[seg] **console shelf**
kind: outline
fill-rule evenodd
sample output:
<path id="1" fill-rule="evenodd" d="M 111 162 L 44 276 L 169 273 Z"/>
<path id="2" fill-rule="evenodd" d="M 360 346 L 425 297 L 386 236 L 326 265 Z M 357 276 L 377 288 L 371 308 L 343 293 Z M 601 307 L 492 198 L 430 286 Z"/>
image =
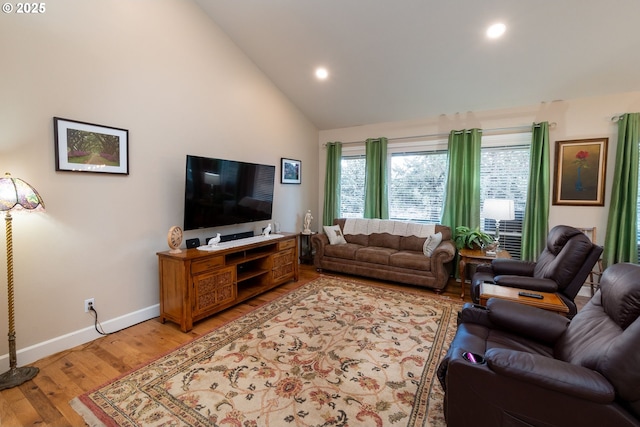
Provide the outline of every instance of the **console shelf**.
<path id="1" fill-rule="evenodd" d="M 179 324 L 182 331 L 187 332 L 192 329 L 193 323 L 291 280 L 299 280 L 298 259 L 298 234 L 282 233 L 277 236 L 270 236 L 267 241 L 254 238 L 246 239 L 249 243 L 244 246 L 241 239 L 233 247 L 211 251 L 203 251 L 196 249 L 183 249 L 181 253 L 161 252 L 157 253 L 159 264 L 160 298 L 160 319 L 163 324 L 168 320 Z"/>

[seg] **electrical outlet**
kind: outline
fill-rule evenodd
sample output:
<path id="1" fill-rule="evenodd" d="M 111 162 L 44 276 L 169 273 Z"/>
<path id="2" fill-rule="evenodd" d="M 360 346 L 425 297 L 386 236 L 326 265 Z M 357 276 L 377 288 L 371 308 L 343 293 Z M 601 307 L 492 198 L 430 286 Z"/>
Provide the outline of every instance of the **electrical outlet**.
<path id="1" fill-rule="evenodd" d="M 96 308 L 95 307 L 95 303 L 94 298 L 89 298 L 91 299 L 86 299 L 84 302 L 84 310 L 85 312 L 89 312 L 90 307 Z"/>

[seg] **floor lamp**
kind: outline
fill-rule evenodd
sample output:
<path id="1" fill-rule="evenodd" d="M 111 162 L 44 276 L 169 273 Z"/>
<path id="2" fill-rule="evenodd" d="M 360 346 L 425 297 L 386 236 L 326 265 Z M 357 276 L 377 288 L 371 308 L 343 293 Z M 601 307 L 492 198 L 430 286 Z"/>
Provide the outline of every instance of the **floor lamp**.
<path id="1" fill-rule="evenodd" d="M 11 210 L 44 210 L 44 202 L 36 190 L 23 180 L 11 177 L 8 172 L 0 181 L 0 211 L 5 213 L 7 257 L 8 301 L 8 311 L 9 327 L 8 331 L 10 366 L 10 370 L 0 375 L 0 390 L 15 387 L 35 377 L 40 369 L 34 367 L 17 367 L 15 323 L 14 318 L 14 297 L 13 264 L 12 221 Z"/>

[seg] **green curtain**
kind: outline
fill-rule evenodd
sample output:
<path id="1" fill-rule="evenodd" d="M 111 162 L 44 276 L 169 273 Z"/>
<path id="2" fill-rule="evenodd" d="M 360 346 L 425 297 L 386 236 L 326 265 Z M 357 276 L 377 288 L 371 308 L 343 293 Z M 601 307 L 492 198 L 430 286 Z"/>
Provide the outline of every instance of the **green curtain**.
<path id="1" fill-rule="evenodd" d="M 623 262 L 637 263 L 637 244 L 636 240 L 637 224 L 638 169 L 640 134 L 640 113 L 628 113 L 621 116 L 618 125 L 618 136 L 616 158 L 611 198 L 603 256 L 603 263 L 605 268 L 616 263 Z"/>
<path id="2" fill-rule="evenodd" d="M 480 170 L 481 136 L 482 132 L 479 128 L 469 130 L 451 131 L 448 140 L 448 174 L 445 201 L 441 224 L 449 226 L 454 234 L 457 226 L 466 226 L 470 228 L 475 228 L 479 226 L 480 210 Z"/>
<path id="3" fill-rule="evenodd" d="M 522 234 L 521 259 L 527 261 L 536 261 L 540 253 L 544 250 L 548 233 L 549 202 L 550 184 L 550 163 L 549 130 L 548 121 L 532 125 L 532 138 L 530 152 L 530 159 L 529 178 Z"/>
<path id="4" fill-rule="evenodd" d="M 387 163 L 387 138 L 379 138 L 375 139 L 366 139 L 366 146 L 365 186 L 364 218 L 374 218 L 389 219 L 388 206 Z"/>
<path id="5" fill-rule="evenodd" d="M 340 211 L 340 198 L 341 190 L 340 186 L 341 178 L 341 168 L 342 146 L 342 142 L 332 142 L 326 144 L 326 170 L 324 192 L 323 225 L 332 226 L 334 219 L 339 217 Z"/>

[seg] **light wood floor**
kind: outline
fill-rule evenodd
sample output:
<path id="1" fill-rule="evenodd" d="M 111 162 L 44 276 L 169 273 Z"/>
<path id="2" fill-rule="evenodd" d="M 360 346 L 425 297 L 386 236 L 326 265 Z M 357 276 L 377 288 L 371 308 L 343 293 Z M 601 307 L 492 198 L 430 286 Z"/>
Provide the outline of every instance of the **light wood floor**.
<path id="1" fill-rule="evenodd" d="M 189 333 L 182 333 L 174 323 L 161 324 L 158 318 L 152 319 L 85 344 L 40 360 L 33 364 L 41 370 L 33 380 L 14 388 L 0 391 L 0 427 L 17 426 L 83 426 L 85 421 L 68 405 L 70 400 L 144 364 L 243 314 L 284 294 L 319 276 L 312 266 L 302 265 L 300 271 L 300 280 L 282 285 L 273 290 L 197 323 Z M 459 298 L 461 285 L 453 279 L 445 289 L 444 295 Z M 377 284 L 393 288 L 407 288 L 407 286 L 370 281 Z M 360 281 L 367 281 L 362 278 L 356 278 Z M 469 299 L 467 290 L 465 300 Z"/>

